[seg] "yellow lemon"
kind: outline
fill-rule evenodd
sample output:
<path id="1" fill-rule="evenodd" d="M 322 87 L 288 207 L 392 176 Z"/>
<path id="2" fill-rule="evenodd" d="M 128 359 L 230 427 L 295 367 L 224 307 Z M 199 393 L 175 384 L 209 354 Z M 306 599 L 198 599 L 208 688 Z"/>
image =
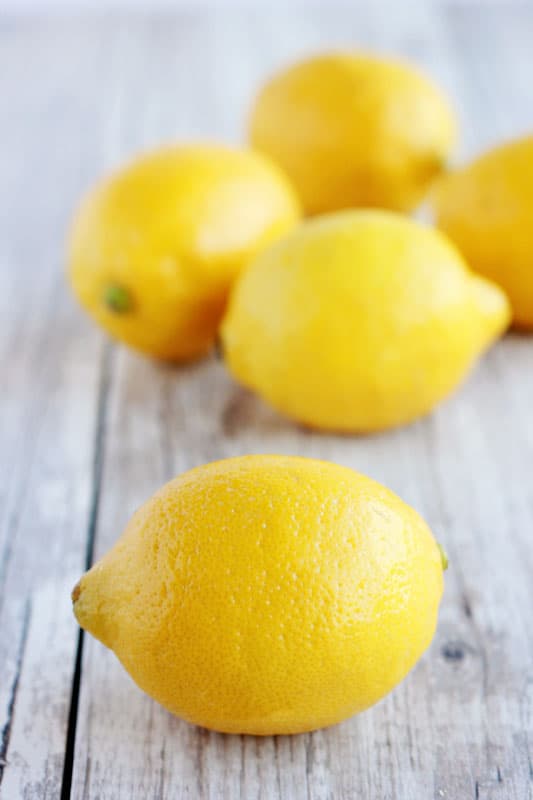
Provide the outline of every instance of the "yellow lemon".
<path id="1" fill-rule="evenodd" d="M 428 79 L 407 64 L 356 53 L 333 53 L 313 57 L 278 73 L 264 86 L 253 106 L 250 123 L 250 138 L 253 145 L 273 158 L 282 166 L 298 189 L 306 212 L 312 214 L 352 207 L 380 207 L 404 211 L 417 206 L 434 177 L 442 170 L 455 140 L 456 126 L 454 115 L 445 97 Z"/>
<path id="2" fill-rule="evenodd" d="M 169 146 L 141 157 L 97 186 L 84 201 L 75 219 L 69 242 L 69 275 L 75 293 L 84 308 L 114 337 L 147 354 L 164 359 L 180 361 L 202 355 L 212 345 L 231 284 L 246 261 L 266 245 L 287 231 L 299 217 L 298 200 L 279 168 L 260 155 L 218 146 Z"/>
<path id="3" fill-rule="evenodd" d="M 515 325 L 533 329 L 533 136 L 495 148 L 465 168 L 452 173 L 437 184 L 433 198 L 438 226 L 456 243 L 474 269 L 496 282 L 507 292 L 512 305 Z"/>
<path id="4" fill-rule="evenodd" d="M 443 585 L 443 561 L 437 544 L 421 517 L 389 490 L 350 469 L 317 460 L 279 456 L 250 456 L 230 459 L 197 468 L 168 483 L 136 513 L 114 548 L 83 577 L 73 593 L 75 614 L 81 626 L 110 647 L 139 686 L 169 710 L 187 720 L 218 731 L 264 735 L 301 732 L 332 724 L 370 707 L 402 680 L 432 641 Z"/>
<path id="5" fill-rule="evenodd" d="M 346 211 L 310 220 L 263 253 L 243 272 L 234 289 L 221 330 L 227 365 L 236 378 L 289 416 L 311 426 L 342 431 L 370 431 L 409 422 L 429 411 L 461 381 L 478 355 L 506 328 L 509 316 L 508 302 L 499 288 L 470 272 L 457 250 L 442 234 L 402 216 L 386 211 Z"/>

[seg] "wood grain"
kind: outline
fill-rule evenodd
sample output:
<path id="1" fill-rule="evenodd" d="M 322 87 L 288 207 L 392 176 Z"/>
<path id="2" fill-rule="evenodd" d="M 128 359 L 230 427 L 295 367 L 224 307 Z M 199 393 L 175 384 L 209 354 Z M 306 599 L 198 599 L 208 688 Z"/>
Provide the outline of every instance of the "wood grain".
<path id="1" fill-rule="evenodd" d="M 246 106 L 257 82 L 277 65 L 321 46 L 354 45 L 408 56 L 429 70 L 456 99 L 464 132 L 461 156 L 532 128 L 533 8 L 513 5 L 386 6 L 368 4 L 336 9 L 256 10 L 165 13 L 126 17 L 116 14 L 23 22 L 5 18 L 0 25 L 0 332 L 3 396 L 0 437 L 0 797 L 123 800 L 151 798 L 323 800 L 361 798 L 388 800 L 531 800 L 533 796 L 533 641 L 530 618 L 533 607 L 533 421 L 533 339 L 512 334 L 489 353 L 459 392 L 431 416 L 408 428 L 375 437 L 336 437 L 304 432 L 282 419 L 253 396 L 234 385 L 216 357 L 180 370 L 154 364 L 106 342 L 70 301 L 62 277 L 62 249 L 68 218 L 79 195 L 95 177 L 137 150 L 171 138 L 239 139 Z M 218 458 L 250 452 L 279 452 L 321 457 L 349 465 L 384 482 L 421 511 L 449 552 L 451 562 L 437 635 L 429 651 L 401 687 L 370 711 L 337 727 L 304 736 L 263 738 L 223 736 L 194 728 L 166 713 L 136 688 L 111 653 L 89 637 L 79 636 L 70 611 L 69 590 L 87 563 L 111 546 L 133 511 L 165 480 L 189 467 Z"/>
<path id="2" fill-rule="evenodd" d="M 62 30 L 15 26 L 2 35 L 0 78 L 3 88 L 0 125 L 4 131 L 1 183 L 2 375 L 1 457 L 2 513 L 0 529 L 0 706 L 2 797 L 57 797 L 61 788 L 73 670 L 79 633 L 72 621 L 68 592 L 86 558 L 87 521 L 92 500 L 92 460 L 102 340 L 82 320 L 65 289 L 62 268 L 66 212 L 80 191 L 80 186 L 102 162 L 98 144 L 78 139 L 92 109 L 95 121 L 101 122 L 93 72 L 87 68 L 95 43 L 69 41 Z M 64 83 L 64 62 L 49 56 L 55 49 L 70 65 L 70 82 Z M 38 89 L 33 82 L 33 74 L 39 74 Z M 48 116 L 54 125 L 42 124 Z"/>

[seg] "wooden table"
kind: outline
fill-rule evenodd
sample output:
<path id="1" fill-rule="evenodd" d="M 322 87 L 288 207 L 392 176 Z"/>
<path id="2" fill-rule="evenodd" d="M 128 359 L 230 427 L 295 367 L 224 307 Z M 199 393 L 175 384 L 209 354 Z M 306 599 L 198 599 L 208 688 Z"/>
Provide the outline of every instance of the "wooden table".
<path id="1" fill-rule="evenodd" d="M 0 417 L 0 794 L 3 800 L 54 798 L 133 800 L 160 798 L 429 800 L 523 800 L 533 797 L 533 337 L 510 335 L 490 352 L 459 392 L 430 417 L 408 428 L 374 437 L 336 437 L 301 432 L 235 385 L 215 358 L 181 369 L 157 365 L 108 342 L 81 313 L 66 290 L 63 274 L 63 246 L 68 220 L 80 194 L 96 177 L 139 149 L 173 137 L 239 140 L 246 108 L 258 80 L 277 65 L 319 46 L 353 45 L 407 55 L 429 70 L 455 97 L 463 128 L 462 156 L 533 127 L 533 7 L 508 5 L 380 6 L 368 5 L 336 10 L 221 11 L 26 19 L 3 17 L 0 23 L 0 216 L 2 413 Z M 192 466 L 228 455 L 272 451 L 322 457 L 358 468 L 390 486 L 421 511 L 448 550 L 451 561 L 437 635 L 432 646 L 408 679 L 376 708 L 337 727 L 297 737 L 254 738 L 216 735 L 171 717 L 137 689 L 110 652 L 78 630 L 71 612 L 70 589 L 87 565 L 111 546 L 134 509 L 168 478 Z"/>

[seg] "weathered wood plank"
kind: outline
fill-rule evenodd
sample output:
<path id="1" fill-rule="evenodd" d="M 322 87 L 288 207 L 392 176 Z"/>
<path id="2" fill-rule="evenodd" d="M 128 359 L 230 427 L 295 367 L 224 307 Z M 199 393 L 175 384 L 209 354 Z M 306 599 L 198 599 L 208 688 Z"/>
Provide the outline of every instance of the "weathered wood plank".
<path id="1" fill-rule="evenodd" d="M 14 23 L 0 29 L 0 121 L 3 143 L 0 161 L 0 272 L 1 276 L 0 353 L 3 391 L 0 425 L 0 484 L 2 488 L 0 527 L 0 795 L 8 800 L 20 797 L 58 798 L 60 792 L 78 631 L 72 621 L 68 592 L 84 562 L 92 489 L 92 465 L 102 342 L 68 296 L 63 277 L 63 241 L 72 206 L 101 161 L 100 142 L 79 134 L 93 124 L 106 131 L 108 123 L 101 116 L 101 98 L 110 95 L 105 82 L 106 64 L 97 39 L 78 35 L 68 27 Z"/>
<path id="2" fill-rule="evenodd" d="M 233 384 L 216 361 L 172 372 L 119 351 L 113 377 L 109 432 L 105 457 L 106 477 L 96 541 L 97 556 L 112 544 L 129 515 L 166 477 L 205 461 L 243 452 L 285 452 L 330 458 L 369 473 L 394 488 L 423 512 L 451 552 L 452 562 L 438 635 L 428 655 L 395 693 L 370 712 L 333 729 L 299 737 L 259 739 L 221 736 L 192 728 L 166 714 L 138 692 L 111 654 L 94 641 L 86 640 L 78 722 L 73 797 L 322 798 L 526 798 L 530 789 L 527 728 L 531 723 L 531 640 L 526 613 L 532 602 L 527 543 L 532 524 L 531 491 L 522 478 L 533 464 L 526 397 L 532 397 L 531 345 L 528 339 L 509 338 L 491 354 L 460 393 L 429 419 L 408 429 L 370 439 L 340 438 L 301 433 Z M 231 116 L 243 106 L 253 80 L 276 63 L 320 44 L 356 41 L 387 51 L 405 52 L 426 65 L 458 98 L 467 125 L 466 152 L 490 141 L 486 86 L 479 87 L 479 70 L 503 90 L 498 71 L 511 76 L 515 59 L 524 59 L 524 51 L 506 53 L 499 31 L 500 9 L 479 16 L 453 10 L 444 18 L 429 12 L 406 18 L 402 10 L 385 29 L 378 12 L 356 12 L 272 16 L 209 30 L 209 63 L 223 69 L 217 92 L 205 70 L 197 69 L 196 110 L 189 112 L 198 131 L 204 125 L 204 102 L 224 135 L 232 130 Z M 493 101 L 515 109 L 501 112 L 511 131 L 525 125 L 518 98 L 502 94 Z M 164 42 L 172 41 L 172 25 L 167 26 L 153 71 L 173 72 L 180 53 L 165 52 Z M 200 47 L 203 28 L 189 27 L 189 48 Z M 518 12 L 514 25 L 532 27 L 531 13 Z M 152 33 L 138 33 L 141 51 L 150 50 Z M 492 68 L 485 55 L 491 52 L 499 54 Z M 157 125 L 165 126 L 161 110 Z"/>

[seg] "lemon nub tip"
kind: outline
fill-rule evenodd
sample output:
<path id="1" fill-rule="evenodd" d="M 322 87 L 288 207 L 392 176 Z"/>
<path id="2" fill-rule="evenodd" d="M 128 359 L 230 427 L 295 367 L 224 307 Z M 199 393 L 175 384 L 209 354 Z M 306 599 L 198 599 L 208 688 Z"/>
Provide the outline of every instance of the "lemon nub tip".
<path id="1" fill-rule="evenodd" d="M 502 333 L 508 326 L 511 320 L 511 311 L 508 299 L 504 292 L 496 285 L 490 281 L 478 275 L 472 276 L 472 284 L 476 302 L 481 313 L 486 320 L 490 328 Z"/>
<path id="2" fill-rule="evenodd" d="M 123 286 L 116 284 L 109 284 L 104 289 L 102 298 L 103 302 L 107 309 L 115 313 L 121 314 L 129 312 L 133 306 L 133 300 L 129 291 Z"/>
<path id="3" fill-rule="evenodd" d="M 78 582 L 73 589 L 71 593 L 71 597 L 73 604 L 75 604 L 79 598 L 81 593 L 81 586 L 80 582 Z"/>
<path id="4" fill-rule="evenodd" d="M 447 570 L 449 565 L 449 561 L 447 553 L 443 546 L 439 543 L 437 543 L 437 546 L 439 550 L 441 561 L 442 566 L 442 570 L 445 571 Z"/>

